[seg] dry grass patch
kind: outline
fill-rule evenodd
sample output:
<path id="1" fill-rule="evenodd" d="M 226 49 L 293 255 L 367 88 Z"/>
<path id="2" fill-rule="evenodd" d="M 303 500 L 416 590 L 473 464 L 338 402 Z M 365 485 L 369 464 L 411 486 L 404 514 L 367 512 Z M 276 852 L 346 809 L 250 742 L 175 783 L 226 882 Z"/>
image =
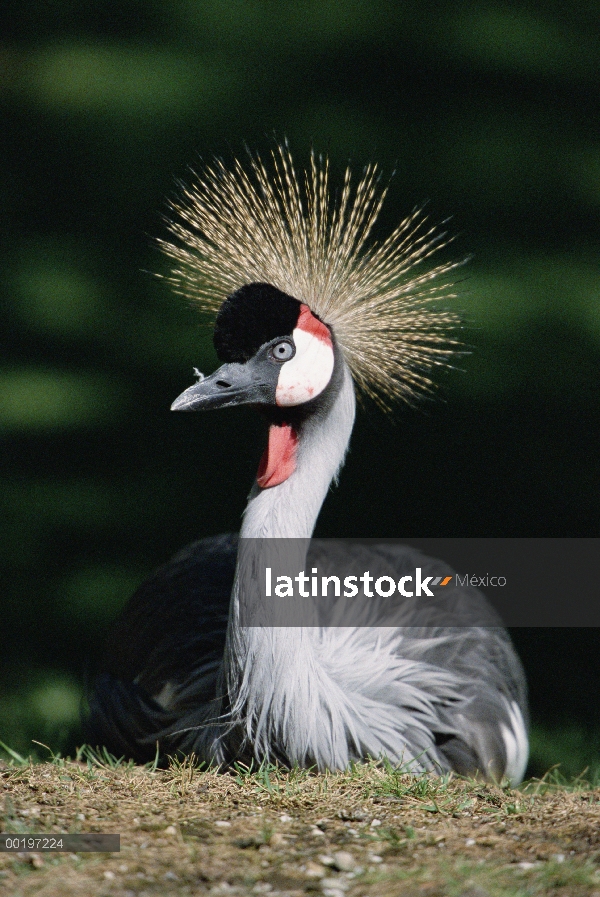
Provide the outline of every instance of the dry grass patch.
<path id="1" fill-rule="evenodd" d="M 600 897 L 600 791 L 580 782 L 567 787 L 555 781 L 532 782 L 517 790 L 451 777 L 412 776 L 374 763 L 359 765 L 342 774 L 320 774 L 263 766 L 255 771 L 239 768 L 226 774 L 198 769 L 189 761 L 172 763 L 167 770 L 127 765 L 83 751 L 78 762 L 56 759 L 50 763 L 15 762 L 0 766 L 4 815 L 2 830 L 16 833 L 96 831 L 121 834 L 121 852 L 116 854 L 0 855 L 0 893 L 13 897 L 78 895 L 106 897 L 149 897 L 153 895 L 256 894 L 337 897 L 420 895 L 463 897 L 553 894 L 568 897 Z"/>

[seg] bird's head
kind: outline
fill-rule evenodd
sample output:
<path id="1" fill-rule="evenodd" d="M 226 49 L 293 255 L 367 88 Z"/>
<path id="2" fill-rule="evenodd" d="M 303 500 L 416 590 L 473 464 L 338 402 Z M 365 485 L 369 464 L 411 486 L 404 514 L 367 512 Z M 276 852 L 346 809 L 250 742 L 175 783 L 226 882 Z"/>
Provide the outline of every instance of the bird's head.
<path id="1" fill-rule="evenodd" d="M 331 406 L 348 368 L 359 390 L 388 410 L 396 398 L 408 400 L 431 387 L 430 369 L 446 364 L 460 344 L 448 334 L 459 322 L 458 315 L 440 301 L 452 296 L 443 277 L 458 264 L 451 262 L 414 271 L 445 242 L 445 237 L 417 210 L 405 219 L 379 244 L 369 238 L 386 194 L 374 166 L 366 167 L 355 189 L 348 169 L 337 202 L 330 197 L 328 161 L 313 156 L 304 178 L 298 178 L 286 145 L 273 151 L 271 171 L 255 156 L 247 169 L 237 160 L 230 169 L 217 159 L 172 206 L 178 217 L 168 223 L 175 242 L 159 241 L 176 266 L 169 280 L 178 292 L 193 299 L 204 310 L 216 316 L 214 344 L 223 366 L 184 391 L 173 404 L 171 409 L 187 411 L 247 404 L 261 407 L 271 422 L 268 457 L 280 459 L 277 473 L 258 477 L 259 485 L 278 485 L 295 468 L 285 460 L 293 457 L 301 421 Z"/>
<path id="2" fill-rule="evenodd" d="M 286 409 L 298 408 L 321 397 L 331 383 L 335 366 L 336 351 L 332 331 L 304 304 L 267 283 L 253 283 L 244 286 L 231 295 L 222 305 L 217 317 L 214 333 L 214 342 L 217 355 L 224 364 L 209 377 L 203 378 L 183 392 L 172 405 L 172 410 L 190 411 L 246 404 L 261 406 L 274 421 L 286 416 Z"/>
<path id="3" fill-rule="evenodd" d="M 331 330 L 303 303 L 267 283 L 251 283 L 240 288 L 223 303 L 217 317 L 214 334 L 214 342 L 219 360 L 226 362 L 211 375 L 200 379 L 180 395 L 171 406 L 172 410 L 191 411 L 248 404 L 260 407 L 269 421 L 269 441 L 257 475 L 257 484 L 263 488 L 275 486 L 285 481 L 295 469 L 299 427 L 303 419 L 328 406 L 337 392 L 341 359 Z"/>

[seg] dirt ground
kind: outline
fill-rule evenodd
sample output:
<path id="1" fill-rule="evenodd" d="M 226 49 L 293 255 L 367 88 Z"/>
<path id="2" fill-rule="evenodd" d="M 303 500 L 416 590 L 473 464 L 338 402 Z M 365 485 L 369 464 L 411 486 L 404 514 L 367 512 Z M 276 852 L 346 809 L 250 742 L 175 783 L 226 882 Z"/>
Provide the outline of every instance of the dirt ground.
<path id="1" fill-rule="evenodd" d="M 1 765 L 3 832 L 94 832 L 121 833 L 120 853 L 0 854 L 0 894 L 15 897 L 152 897 L 156 895 L 268 895 L 272 897 L 354 897 L 404 895 L 459 897 L 493 897 L 497 895 L 552 895 L 600 897 L 600 792 L 582 784 L 569 788 L 546 782 L 533 782 L 518 791 L 466 780 L 408 776 L 367 763 L 341 775 L 267 769 L 229 773 L 203 772 L 185 762 L 164 770 L 62 761 L 44 764 Z"/>

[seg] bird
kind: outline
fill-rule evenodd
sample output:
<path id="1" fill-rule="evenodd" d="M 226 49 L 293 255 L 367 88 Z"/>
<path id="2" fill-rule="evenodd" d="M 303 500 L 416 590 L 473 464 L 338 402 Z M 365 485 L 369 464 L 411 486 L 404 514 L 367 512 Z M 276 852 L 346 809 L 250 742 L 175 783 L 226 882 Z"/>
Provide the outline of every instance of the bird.
<path id="1" fill-rule="evenodd" d="M 182 551 L 138 589 L 116 623 L 89 698 L 88 741 L 141 763 L 180 754 L 217 767 L 268 762 L 319 770 L 343 770 L 355 761 L 384 759 L 413 773 L 453 773 L 516 784 L 522 780 L 528 759 L 527 688 L 523 668 L 499 617 L 478 589 L 450 584 L 425 601 L 406 587 L 400 601 L 369 601 L 358 614 L 341 595 L 325 602 L 268 603 L 258 575 L 282 553 L 294 569 L 333 577 L 357 569 L 409 586 L 416 571 L 424 583 L 448 574 L 448 565 L 409 546 L 312 539 L 317 518 L 330 487 L 338 482 L 354 424 L 357 400 L 376 403 L 384 414 L 432 389 L 435 370 L 449 364 L 462 345 L 456 335 L 461 319 L 447 300 L 455 297 L 447 276 L 461 262 L 428 263 L 449 238 L 417 208 L 380 241 L 372 235 L 388 190 L 376 165 L 367 165 L 356 180 L 349 165 L 337 190 L 332 189 L 329 161 L 313 152 L 305 172 L 298 173 L 288 144 L 275 145 L 267 159 L 252 153 L 229 164 L 216 157 L 171 202 L 168 239 L 158 240 L 174 267 L 166 279 L 175 292 L 192 300 L 214 322 L 213 341 L 221 366 L 208 377 L 195 370 L 196 381 L 173 402 L 172 410 L 189 412 L 248 404 L 265 419 L 266 443 L 238 533 L 200 539 Z M 300 621 L 285 617 L 290 607 L 300 611 Z M 273 608 L 284 616 L 274 623 Z"/>

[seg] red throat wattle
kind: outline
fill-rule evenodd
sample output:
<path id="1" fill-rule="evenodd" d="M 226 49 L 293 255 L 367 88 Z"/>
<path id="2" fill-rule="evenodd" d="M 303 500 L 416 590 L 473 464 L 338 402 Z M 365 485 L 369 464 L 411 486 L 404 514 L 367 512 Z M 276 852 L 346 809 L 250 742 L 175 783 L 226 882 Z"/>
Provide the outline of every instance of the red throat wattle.
<path id="1" fill-rule="evenodd" d="M 296 468 L 296 454 L 298 442 L 298 435 L 292 426 L 288 424 L 271 424 L 269 428 L 268 444 L 261 459 L 257 474 L 257 484 L 263 489 L 279 485 L 289 478 Z"/>

